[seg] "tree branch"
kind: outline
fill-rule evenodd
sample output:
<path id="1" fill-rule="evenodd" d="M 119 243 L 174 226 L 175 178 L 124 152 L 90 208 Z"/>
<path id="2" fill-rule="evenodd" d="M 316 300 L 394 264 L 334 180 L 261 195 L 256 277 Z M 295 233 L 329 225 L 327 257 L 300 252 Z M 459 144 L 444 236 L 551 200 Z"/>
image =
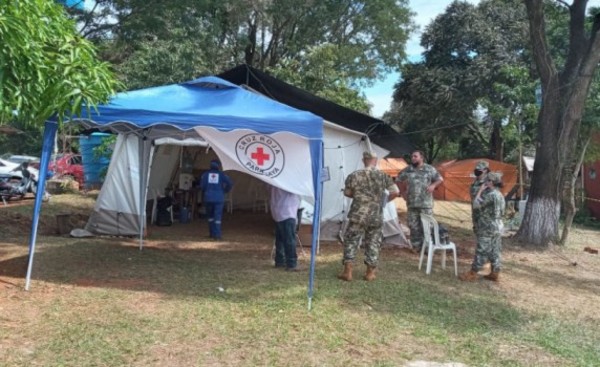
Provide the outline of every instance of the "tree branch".
<path id="1" fill-rule="evenodd" d="M 543 0 L 525 0 L 525 4 L 527 9 L 528 20 L 530 25 L 530 34 L 532 45 L 534 58 L 536 63 L 537 69 L 544 87 L 547 87 L 550 83 L 557 75 L 556 65 L 551 55 L 548 45 L 545 30 L 546 28 L 543 13 Z"/>
<path id="2" fill-rule="evenodd" d="M 591 78 L 597 67 L 600 62 L 600 13 L 595 15 L 591 32 L 589 46 L 588 48 L 580 69 L 580 76 L 586 76 Z"/>
<path id="3" fill-rule="evenodd" d="M 570 15 L 569 28 L 569 49 L 567 59 L 561 76 L 563 85 L 568 85 L 571 80 L 576 76 L 585 51 L 588 47 L 589 40 L 585 34 L 585 13 L 588 0 L 574 0 L 572 5 L 569 8 Z"/>

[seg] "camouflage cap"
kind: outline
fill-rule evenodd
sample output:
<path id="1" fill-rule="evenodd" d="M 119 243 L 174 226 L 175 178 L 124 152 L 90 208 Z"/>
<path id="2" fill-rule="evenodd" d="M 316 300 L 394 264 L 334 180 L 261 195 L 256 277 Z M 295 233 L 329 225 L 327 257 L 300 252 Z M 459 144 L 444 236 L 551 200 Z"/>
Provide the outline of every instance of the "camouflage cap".
<path id="1" fill-rule="evenodd" d="M 495 184 L 503 182 L 502 181 L 502 176 L 500 173 L 496 172 L 491 172 L 487 174 L 487 180 L 490 181 Z"/>
<path id="2" fill-rule="evenodd" d="M 372 151 L 364 151 L 363 154 L 363 159 L 372 159 L 377 158 L 377 156 L 376 152 Z"/>
<path id="3" fill-rule="evenodd" d="M 485 169 L 489 169 L 489 163 L 487 161 L 481 160 L 476 164 L 475 169 L 481 170 Z"/>

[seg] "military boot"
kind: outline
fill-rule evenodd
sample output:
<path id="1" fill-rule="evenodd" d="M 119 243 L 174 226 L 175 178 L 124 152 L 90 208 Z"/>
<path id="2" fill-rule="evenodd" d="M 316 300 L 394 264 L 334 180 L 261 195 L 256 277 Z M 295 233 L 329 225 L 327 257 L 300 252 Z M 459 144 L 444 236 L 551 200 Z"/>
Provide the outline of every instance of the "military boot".
<path id="1" fill-rule="evenodd" d="M 347 281 L 351 281 L 352 279 L 352 271 L 353 265 L 351 262 L 347 262 L 345 263 L 344 264 L 344 269 L 342 273 L 337 276 L 338 278 L 339 279 Z"/>
<path id="2" fill-rule="evenodd" d="M 496 282 L 500 281 L 499 280 L 499 272 L 495 271 L 493 271 L 489 274 L 484 276 L 483 278 Z"/>
<path id="3" fill-rule="evenodd" d="M 376 272 L 376 267 L 374 266 L 367 265 L 367 269 L 364 278 L 367 281 L 372 281 L 376 279 L 375 270 Z"/>
<path id="4" fill-rule="evenodd" d="M 474 281 L 478 279 L 478 273 L 472 270 L 470 270 L 458 276 L 461 281 Z"/>

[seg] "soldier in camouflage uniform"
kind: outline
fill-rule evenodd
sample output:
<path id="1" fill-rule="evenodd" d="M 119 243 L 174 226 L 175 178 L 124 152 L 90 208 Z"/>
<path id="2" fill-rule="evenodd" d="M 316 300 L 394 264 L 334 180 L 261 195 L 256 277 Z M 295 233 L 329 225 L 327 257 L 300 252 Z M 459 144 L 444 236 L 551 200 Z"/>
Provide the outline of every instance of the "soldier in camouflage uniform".
<path id="1" fill-rule="evenodd" d="M 353 199 L 347 218 L 348 225 L 344 234 L 344 251 L 343 258 L 344 270 L 337 278 L 348 281 L 352 280 L 352 267 L 361 239 L 365 249 L 365 262 L 367 270 L 364 280 L 371 281 L 375 279 L 375 270 L 378 264 L 380 247 L 383 239 L 383 207 L 391 200 L 398 196 L 398 188 L 389 176 L 376 168 L 377 158 L 375 152 L 363 152 L 363 158 L 364 168 L 350 174 L 345 181 L 344 195 Z"/>
<path id="2" fill-rule="evenodd" d="M 504 214 L 505 206 L 505 201 L 503 196 L 499 189 L 502 185 L 501 176 L 497 173 L 489 172 L 486 181 L 479 189 L 474 200 L 474 206 L 479 210 L 479 214 L 477 218 L 477 247 L 471 270 L 461 275 L 460 279 L 466 281 L 472 281 L 478 279 L 478 272 L 488 260 L 491 262 L 492 272 L 484 278 L 494 281 L 498 281 L 501 268 L 501 261 L 500 257 L 501 247 L 501 235 L 503 227 L 502 219 Z"/>
<path id="3" fill-rule="evenodd" d="M 436 169 L 431 165 L 424 163 L 424 153 L 420 151 L 414 151 L 411 155 L 411 165 L 404 169 L 398 177 L 397 182 L 402 182 L 407 181 L 407 192 L 402 185 L 401 196 L 407 201 L 407 220 L 410 231 L 410 240 L 413 251 L 420 252 L 423 244 L 424 238 L 422 223 L 420 217 L 421 213 L 431 215 L 433 215 L 433 198 L 432 194 L 436 187 L 443 182 L 443 179 Z"/>
<path id="4" fill-rule="evenodd" d="M 476 208 L 474 204 L 474 200 L 478 192 L 480 187 L 484 184 L 487 178 L 487 173 L 489 173 L 489 162 L 482 160 L 477 163 L 474 170 L 475 179 L 470 187 L 470 194 L 472 206 L 472 215 L 473 231 L 477 237 L 477 218 L 479 214 L 479 208 Z"/>

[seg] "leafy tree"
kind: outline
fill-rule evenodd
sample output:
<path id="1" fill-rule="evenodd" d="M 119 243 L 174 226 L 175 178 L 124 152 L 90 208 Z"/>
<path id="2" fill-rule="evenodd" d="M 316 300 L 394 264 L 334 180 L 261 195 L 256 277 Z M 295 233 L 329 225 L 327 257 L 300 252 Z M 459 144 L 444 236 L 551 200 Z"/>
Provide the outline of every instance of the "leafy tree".
<path id="1" fill-rule="evenodd" d="M 18 119 L 19 123 L 39 125 L 55 112 L 59 117 L 72 113 L 79 114 L 84 103 L 90 108 L 97 103 L 106 101 L 117 85 L 114 80 L 108 64 L 97 60 L 94 46 L 76 33 L 74 22 L 67 17 L 62 7 L 49 0 L 4 0 L 0 5 L 0 124 L 5 124 Z"/>
<path id="2" fill-rule="evenodd" d="M 547 27 L 549 16 L 553 15 L 556 9 L 542 0 L 525 0 L 528 17 L 533 55 L 541 81 L 543 101 L 538 120 L 538 131 L 536 157 L 529 198 L 523 221 L 517 236 L 521 241 L 541 247 L 558 240 L 559 220 L 562 199 L 573 197 L 573 183 L 581 157 L 582 146 L 578 144 L 586 102 L 600 59 L 600 14 L 595 14 L 589 24 L 586 19 L 587 0 L 573 0 L 570 5 L 564 1 L 558 1 L 568 18 L 568 32 L 561 37 L 567 44 L 564 61 L 551 52 L 550 39 L 553 34 Z M 572 203 L 567 203 L 570 211 Z"/>
<path id="3" fill-rule="evenodd" d="M 369 84 L 390 70 L 396 70 L 405 57 L 404 46 L 412 27 L 407 0 L 310 0 L 303 2 L 291 0 L 183 0 L 172 2 L 153 0 L 99 0 L 96 13 L 79 13 L 82 34 L 103 44 L 103 56 L 117 65 L 118 72 L 129 88 L 181 81 L 207 73 L 213 74 L 241 63 L 272 72 L 286 81 L 324 97 L 362 111 L 368 110 L 366 99 L 357 92 L 357 87 Z"/>
<path id="4" fill-rule="evenodd" d="M 517 145 L 520 133 L 507 133 L 507 125 L 525 124 L 521 120 L 528 115 L 524 113 L 534 103 L 532 82 L 527 85 L 531 93 L 528 99 L 523 97 L 527 91 L 519 90 L 520 99 L 514 99 L 517 93 L 509 93 L 523 78 L 527 79 L 525 32 L 526 26 L 525 9 L 518 0 L 487 0 L 477 6 L 461 1 L 455 1 L 427 27 L 421 39 L 421 44 L 425 49 L 423 61 L 405 65 L 402 70 L 402 78 L 396 87 L 392 112 L 386 116 L 391 121 L 397 123 L 404 132 L 414 134 L 416 142 L 434 158 L 453 141 L 459 152 L 454 152 L 453 157 L 489 156 L 501 161 L 506 157 L 505 146 L 513 147 Z"/>
<path id="5" fill-rule="evenodd" d="M 364 94 L 359 93 L 355 85 L 350 84 L 350 78 L 342 71 L 336 69 L 339 59 L 338 47 L 330 44 L 310 48 L 302 61 L 292 60 L 287 60 L 280 62 L 278 66 L 268 69 L 275 76 L 295 86 L 312 92 L 321 97 L 344 106 L 361 112 L 368 113 L 371 107 Z"/>
<path id="6" fill-rule="evenodd" d="M 41 152 L 41 143 L 40 143 L 43 131 L 43 126 L 27 123 L 23 123 L 20 121 L 12 121 L 10 125 L 20 131 L 19 133 L 8 135 L 0 134 L 0 145 L 2 148 L 0 153 L 4 155 L 9 153 L 14 154 L 18 154 L 38 156 Z"/>

